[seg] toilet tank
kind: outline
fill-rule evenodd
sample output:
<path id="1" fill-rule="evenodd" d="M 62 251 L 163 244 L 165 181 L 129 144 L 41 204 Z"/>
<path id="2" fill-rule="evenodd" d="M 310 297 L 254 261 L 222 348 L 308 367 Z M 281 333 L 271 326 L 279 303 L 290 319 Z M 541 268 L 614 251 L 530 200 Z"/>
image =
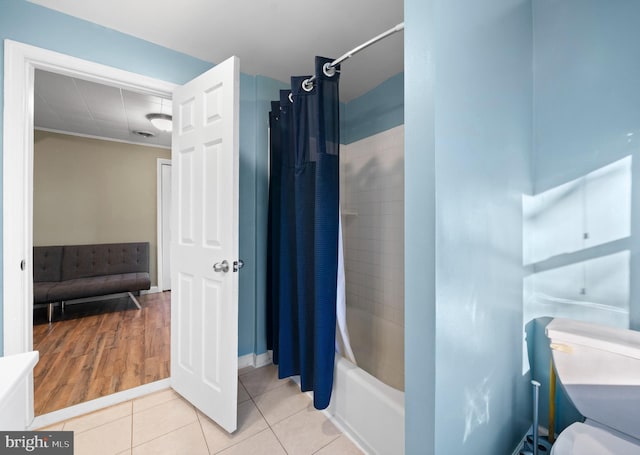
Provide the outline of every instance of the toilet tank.
<path id="1" fill-rule="evenodd" d="M 546 328 L 557 376 L 570 399 L 580 413 L 587 418 L 640 440 L 640 332 L 565 319 L 555 318 Z"/>

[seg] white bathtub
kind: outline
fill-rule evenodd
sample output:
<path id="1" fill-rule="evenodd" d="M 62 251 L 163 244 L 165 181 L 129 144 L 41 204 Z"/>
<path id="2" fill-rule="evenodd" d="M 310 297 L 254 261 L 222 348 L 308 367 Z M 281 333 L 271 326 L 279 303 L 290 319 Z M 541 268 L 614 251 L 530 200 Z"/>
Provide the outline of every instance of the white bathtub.
<path id="1" fill-rule="evenodd" d="M 334 381 L 331 403 L 327 410 L 337 424 L 355 440 L 368 454 L 387 455 L 399 455 L 404 453 L 404 393 L 390 387 L 345 359 L 336 354 Z"/>

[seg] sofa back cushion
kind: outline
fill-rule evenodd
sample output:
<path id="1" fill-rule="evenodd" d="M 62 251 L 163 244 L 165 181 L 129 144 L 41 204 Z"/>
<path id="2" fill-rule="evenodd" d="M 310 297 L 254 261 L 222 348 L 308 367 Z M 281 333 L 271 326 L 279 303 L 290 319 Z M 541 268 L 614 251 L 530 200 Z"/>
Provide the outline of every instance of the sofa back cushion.
<path id="1" fill-rule="evenodd" d="M 64 252 L 62 262 L 62 280 L 66 280 L 105 275 L 141 272 L 149 272 L 149 242 L 124 243 L 64 246 Z"/>
<path id="2" fill-rule="evenodd" d="M 63 250 L 63 246 L 41 246 L 33 248 L 33 276 L 34 282 L 56 282 L 61 280 L 61 273 Z"/>

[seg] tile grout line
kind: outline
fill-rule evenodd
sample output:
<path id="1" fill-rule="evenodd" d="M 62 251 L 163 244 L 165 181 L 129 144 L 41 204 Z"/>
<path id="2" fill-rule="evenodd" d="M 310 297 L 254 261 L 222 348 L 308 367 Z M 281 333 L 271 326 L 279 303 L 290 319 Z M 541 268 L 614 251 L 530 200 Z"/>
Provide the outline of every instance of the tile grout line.
<path id="1" fill-rule="evenodd" d="M 201 432 L 203 438 L 207 449 L 207 453 L 210 455 L 213 455 L 210 448 L 205 433 L 204 435 L 204 430 L 202 426 L 202 421 L 201 421 L 199 412 L 196 409 L 196 415 L 197 419 Z"/>
<path id="2" fill-rule="evenodd" d="M 136 445 L 131 447 L 131 451 L 134 448 L 140 447 L 158 439 L 166 436 L 174 432 L 182 429 L 196 422 L 194 421 L 173 429 L 167 432 L 157 436 L 153 438 L 140 443 Z M 197 419 L 197 414 L 196 417 Z"/>
<path id="3" fill-rule="evenodd" d="M 134 430 L 133 401 L 135 400 L 129 400 L 129 401 L 131 408 L 131 428 L 130 439 L 129 450 L 129 454 L 132 455 L 133 451 L 133 444 Z"/>
<path id="4" fill-rule="evenodd" d="M 196 422 L 190 422 L 190 423 L 183 425 L 172 430 L 168 432 L 153 438 L 140 443 L 136 445 L 131 447 L 131 451 L 134 448 L 138 448 L 154 441 L 158 439 L 166 436 L 172 433 L 182 429 Z"/>
<path id="5" fill-rule="evenodd" d="M 257 404 L 254 398 L 256 398 L 274 390 L 287 384 L 287 381 L 283 381 L 281 385 L 272 389 L 268 390 L 261 394 L 259 394 L 254 397 L 249 393 L 250 399 L 267 424 L 272 433 L 283 449 L 288 455 L 288 452 L 283 443 L 280 439 L 277 434 L 273 429 L 272 425 L 266 418 Z M 314 451 L 313 454 L 318 452 L 334 442 L 344 434 L 340 431 L 338 435 L 326 444 Z M 285 420 L 303 412 L 307 409 L 308 406 L 305 406 L 305 408 L 279 420 L 278 422 L 274 422 L 274 426 L 284 421 Z M 297 383 L 290 378 L 287 379 L 291 382 L 299 386 Z M 306 393 L 301 391 L 298 392 L 304 395 Z M 245 387 L 241 380 L 240 381 L 242 386 Z M 314 411 L 321 412 L 316 410 Z"/>
<path id="6" fill-rule="evenodd" d="M 174 431 L 185 427 L 193 422 L 182 426 L 144 442 L 141 443 L 135 446 L 133 445 L 134 423 L 133 418 L 134 414 L 144 412 L 179 398 L 181 397 L 176 397 L 137 412 L 133 412 L 133 403 L 135 399 L 119 404 L 111 406 L 110 407 L 120 406 L 127 403 L 131 406 L 129 415 L 118 417 L 95 426 L 80 431 L 70 430 L 68 431 L 74 431 L 74 434 L 82 434 L 99 428 L 112 423 L 116 421 L 127 417 L 131 417 L 131 428 L 130 449 L 134 448 L 166 435 Z M 100 411 L 97 411 L 62 421 L 63 425 L 62 429 L 63 431 L 69 421 L 85 417 Z M 196 418 L 198 419 L 197 411 L 193 410 L 196 412 Z"/>
<path id="7" fill-rule="evenodd" d="M 140 443 L 133 447 L 133 439 L 132 441 L 132 445 L 131 449 L 138 447 L 174 432 L 187 426 L 195 422 L 194 421 L 173 429 L 155 437 L 151 439 Z M 179 398 L 191 407 L 194 412 L 196 417 L 196 421 L 198 421 L 198 416 L 197 409 L 189 402 L 185 399 L 179 396 L 175 398 Z M 160 403 L 159 405 L 153 406 L 144 410 L 139 412 L 144 412 L 155 407 L 159 406 L 160 404 L 164 404 L 174 400 L 169 400 L 166 402 Z M 132 429 L 133 427 L 133 412 L 132 414 Z M 133 438 L 133 432 L 132 434 L 132 440 Z"/>
<path id="8" fill-rule="evenodd" d="M 273 429 L 271 425 L 264 415 L 262 411 L 258 406 L 253 397 L 252 398 L 250 394 L 250 399 L 264 420 L 267 425 L 268 428 L 274 436 L 284 451 L 287 455 L 289 453 L 284 445 L 276 433 Z M 261 395 L 256 395 L 259 396 Z"/>
<path id="9" fill-rule="evenodd" d="M 240 384 L 244 387 L 248 394 L 251 401 L 260 414 L 267 425 L 268 428 L 274 436 L 284 451 L 287 455 L 289 453 L 281 440 L 273 429 L 270 423 L 266 418 L 264 414 L 255 401 L 255 397 L 258 397 L 287 384 L 287 381 L 282 381 L 281 385 L 272 389 L 268 390 L 261 394 L 259 394 L 254 397 L 249 392 L 242 382 L 239 375 Z"/>
<path id="10" fill-rule="evenodd" d="M 258 410 L 267 424 L 269 428 L 285 451 L 288 454 L 287 450 L 275 431 L 258 406 L 254 400 L 252 396 L 251 399 Z M 308 406 L 304 406 L 306 407 L 286 417 L 281 419 L 277 422 L 274 423 L 274 426 L 294 416 L 302 413 L 307 410 Z M 344 434 L 340 431 L 338 435 L 326 444 L 314 451 L 313 454 L 318 452 L 334 442 Z M 320 411 L 314 408 L 314 412 L 320 412 Z M 299 393 L 305 395 L 305 392 L 300 391 Z M 292 382 L 297 385 L 295 382 L 290 379 L 288 379 Z M 255 396 L 257 397 L 263 395 L 263 394 Z"/>
<path id="11" fill-rule="evenodd" d="M 249 398 L 241 403 L 237 403 L 237 405 L 251 401 L 267 425 L 268 427 L 250 436 L 245 439 L 235 442 L 221 450 L 212 453 L 209 449 L 207 442 L 207 447 L 209 451 L 210 455 L 214 455 L 219 454 L 250 439 L 251 439 L 264 432 L 268 430 L 272 433 L 286 454 L 288 455 L 288 452 L 271 427 L 271 426 L 265 417 L 262 412 L 253 399 L 253 398 L 244 385 L 240 379 L 241 376 L 238 376 L 239 381 L 241 386 L 245 389 Z M 263 395 L 264 394 L 259 394 L 255 397 Z M 275 390 L 277 387 L 273 389 L 270 390 Z M 199 414 L 198 417 L 199 420 Z M 206 437 L 205 440 L 206 443 Z"/>
<path id="12" fill-rule="evenodd" d="M 269 422 L 260 409 L 251 394 L 249 394 L 249 397 L 264 420 L 267 422 L 267 425 L 282 447 L 287 454 L 289 453 Z M 312 455 L 318 452 L 337 441 L 341 436 L 345 436 L 343 432 L 339 428 L 335 427 L 340 433 L 334 438 L 326 444 L 314 451 Z M 274 423 L 276 425 L 290 418 L 307 410 L 308 406 L 305 406 L 305 408 L 298 411 L 286 417 L 285 417 Z M 255 396 L 257 397 L 261 396 L 272 390 L 277 389 L 275 388 Z M 301 386 L 291 378 L 287 378 L 292 382 L 298 386 Z M 299 393 L 306 395 L 307 393 L 300 390 Z M 320 410 L 314 409 L 314 412 L 321 412 Z M 312 404 L 314 400 L 310 400 L 310 404 Z M 283 381 L 283 386 L 287 382 Z"/>
<path id="13" fill-rule="evenodd" d="M 341 437 L 343 436 L 343 433 L 341 431 L 340 434 L 336 436 L 336 437 L 326 444 L 318 449 L 319 450 L 314 451 L 312 455 L 316 454 L 325 448 L 332 444 L 336 441 Z"/>
<path id="14" fill-rule="evenodd" d="M 65 430 L 67 423 L 72 420 L 81 419 L 85 417 L 100 411 L 95 411 L 90 413 L 68 419 L 58 423 L 63 423 L 63 431 L 72 431 L 76 434 L 81 434 L 104 426 L 112 423 L 116 421 L 134 415 L 131 413 L 128 415 L 118 417 L 111 420 L 106 421 L 94 426 L 85 429 L 81 431 L 73 430 Z M 124 402 L 113 406 L 120 406 L 128 402 Z"/>

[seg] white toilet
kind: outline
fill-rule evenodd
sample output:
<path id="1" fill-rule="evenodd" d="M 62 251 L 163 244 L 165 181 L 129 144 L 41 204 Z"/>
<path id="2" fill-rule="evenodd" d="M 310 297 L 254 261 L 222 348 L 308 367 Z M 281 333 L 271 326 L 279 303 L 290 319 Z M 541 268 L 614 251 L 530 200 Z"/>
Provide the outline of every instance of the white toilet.
<path id="1" fill-rule="evenodd" d="M 546 333 L 550 340 L 553 359 L 558 378 L 575 407 L 587 420 L 583 423 L 574 423 L 560 434 L 551 451 L 551 455 L 633 455 L 640 455 L 640 332 L 609 327 L 566 319 L 556 318 L 546 327 Z"/>

